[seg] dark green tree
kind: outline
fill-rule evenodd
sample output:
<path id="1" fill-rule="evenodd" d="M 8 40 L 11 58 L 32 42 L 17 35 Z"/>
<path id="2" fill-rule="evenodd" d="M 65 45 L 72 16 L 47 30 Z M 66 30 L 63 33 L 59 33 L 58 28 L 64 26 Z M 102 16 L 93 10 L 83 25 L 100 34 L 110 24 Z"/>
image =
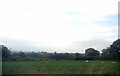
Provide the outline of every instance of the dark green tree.
<path id="1" fill-rule="evenodd" d="M 20 51 L 19 54 L 20 58 L 26 58 L 26 56 L 24 52 Z"/>
<path id="2" fill-rule="evenodd" d="M 85 56 L 90 57 L 98 57 L 100 54 L 101 53 L 93 48 L 89 48 L 85 50 Z"/>
<path id="3" fill-rule="evenodd" d="M 116 59 L 119 59 L 120 61 L 120 39 L 119 39 L 115 41 L 114 41 L 112 45 L 110 46 L 111 48 L 110 52 L 112 57 Z"/>
<path id="4" fill-rule="evenodd" d="M 11 52 L 6 46 L 2 45 L 1 44 L 2 48 L 2 60 L 9 60 L 11 56 Z"/>
<path id="5" fill-rule="evenodd" d="M 79 53 L 75 53 L 75 60 L 79 60 L 80 58 L 80 54 Z"/>
<path id="6" fill-rule="evenodd" d="M 110 47 L 102 50 L 102 56 L 106 58 L 113 59 L 120 59 L 120 39 L 118 39 L 111 44 L 113 45 L 110 45 Z"/>

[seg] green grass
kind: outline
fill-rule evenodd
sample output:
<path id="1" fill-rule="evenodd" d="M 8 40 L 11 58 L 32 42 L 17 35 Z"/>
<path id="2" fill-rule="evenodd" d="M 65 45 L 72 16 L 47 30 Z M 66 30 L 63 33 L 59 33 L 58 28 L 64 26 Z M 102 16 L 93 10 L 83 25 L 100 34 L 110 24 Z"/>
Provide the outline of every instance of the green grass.
<path id="1" fill-rule="evenodd" d="M 111 63 L 114 61 L 104 61 L 103 65 L 101 62 L 103 61 L 91 61 L 87 63 L 88 62 L 82 61 L 66 61 L 60 60 L 62 61 L 47 61 L 49 62 L 41 61 L 13 61 L 15 62 L 11 61 L 3 62 L 3 74 L 115 74 L 120 72 L 118 69 L 118 64 L 117 60 L 115 63 Z"/>

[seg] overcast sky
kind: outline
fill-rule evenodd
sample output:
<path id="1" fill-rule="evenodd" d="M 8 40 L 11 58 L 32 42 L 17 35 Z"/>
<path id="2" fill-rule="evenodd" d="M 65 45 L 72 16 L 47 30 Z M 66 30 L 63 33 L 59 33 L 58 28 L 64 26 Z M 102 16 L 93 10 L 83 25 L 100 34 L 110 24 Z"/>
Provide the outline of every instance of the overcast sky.
<path id="1" fill-rule="evenodd" d="M 94 48 L 100 51 L 104 48 L 109 47 L 110 44 L 118 38 L 118 17 L 118 0 L 1 0 L 0 3 L 0 44 L 5 45 L 12 49 L 16 50 L 29 51 L 40 51 L 55 52 L 53 51 L 62 52 L 84 52 L 84 50 L 90 47 Z"/>

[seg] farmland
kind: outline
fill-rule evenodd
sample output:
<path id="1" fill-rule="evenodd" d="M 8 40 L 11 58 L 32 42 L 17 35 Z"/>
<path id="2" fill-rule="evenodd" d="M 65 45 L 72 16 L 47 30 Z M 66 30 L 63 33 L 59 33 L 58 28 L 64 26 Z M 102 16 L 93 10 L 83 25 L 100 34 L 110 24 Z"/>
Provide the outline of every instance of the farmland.
<path id="1" fill-rule="evenodd" d="M 87 62 L 85 61 L 81 61 L 65 60 L 60 60 L 58 61 L 5 61 L 1 64 L 4 64 L 2 65 L 3 71 L 2 69 L 3 74 L 116 74 L 120 72 L 119 69 L 118 64 L 120 63 L 117 61 L 91 61 Z"/>

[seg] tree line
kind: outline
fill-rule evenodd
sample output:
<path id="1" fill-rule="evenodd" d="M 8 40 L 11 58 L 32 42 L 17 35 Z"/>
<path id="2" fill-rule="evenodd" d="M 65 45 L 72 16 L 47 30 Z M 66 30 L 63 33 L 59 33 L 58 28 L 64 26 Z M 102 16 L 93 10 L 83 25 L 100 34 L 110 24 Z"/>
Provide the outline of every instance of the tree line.
<path id="1" fill-rule="evenodd" d="M 2 48 L 2 60 L 5 61 L 10 60 L 14 61 L 25 60 L 29 60 L 27 61 L 32 60 L 120 60 L 120 39 L 118 39 L 111 44 L 113 45 L 111 45 L 105 49 L 102 50 L 102 53 L 101 53 L 97 50 L 93 48 L 87 48 L 85 51 L 85 53 L 61 53 L 53 52 L 55 53 L 42 52 L 44 51 L 40 52 L 36 52 L 32 51 L 33 52 L 29 52 L 17 51 L 19 52 L 12 51 L 5 46 L 4 45 L 0 45 Z"/>

